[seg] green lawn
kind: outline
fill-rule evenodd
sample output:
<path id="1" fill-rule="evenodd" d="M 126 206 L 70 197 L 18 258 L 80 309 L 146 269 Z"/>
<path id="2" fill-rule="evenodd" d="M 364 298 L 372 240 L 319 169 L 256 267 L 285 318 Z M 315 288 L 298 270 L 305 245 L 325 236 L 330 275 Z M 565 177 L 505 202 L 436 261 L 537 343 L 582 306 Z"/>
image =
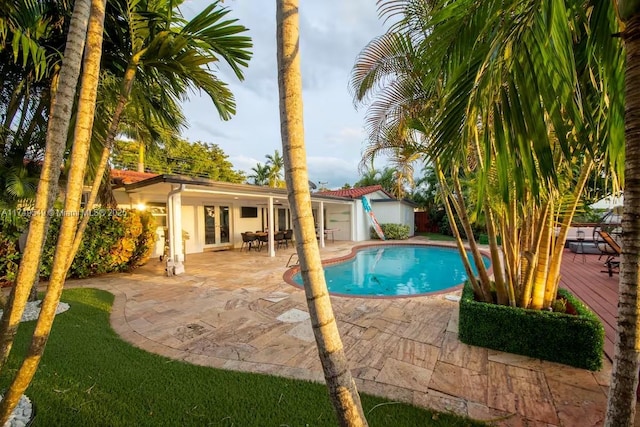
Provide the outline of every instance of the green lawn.
<path id="1" fill-rule="evenodd" d="M 451 236 L 446 235 L 438 233 L 424 232 L 416 232 L 416 235 L 428 237 L 430 239 L 428 240 L 439 241 L 455 241 L 455 239 Z"/>
<path id="2" fill-rule="evenodd" d="M 35 426 L 331 426 L 336 424 L 324 385 L 263 375 L 227 371 L 197 366 L 169 359 L 140 350 L 121 340 L 109 326 L 109 315 L 114 296 L 104 291 L 88 289 L 72 289 L 64 292 L 62 299 L 70 304 L 70 310 L 58 316 L 41 365 L 27 394 L 36 404 Z M 363 394 L 362 401 L 371 426 L 479 426 L 484 424 L 446 414 L 433 413 L 419 408 Z M 23 354 L 27 344 L 27 333 L 33 330 L 35 322 L 28 322 L 21 325 L 8 370 L 13 374 L 17 364 L 15 353 Z M 7 387 L 7 372 L 3 373 L 0 385 Z"/>

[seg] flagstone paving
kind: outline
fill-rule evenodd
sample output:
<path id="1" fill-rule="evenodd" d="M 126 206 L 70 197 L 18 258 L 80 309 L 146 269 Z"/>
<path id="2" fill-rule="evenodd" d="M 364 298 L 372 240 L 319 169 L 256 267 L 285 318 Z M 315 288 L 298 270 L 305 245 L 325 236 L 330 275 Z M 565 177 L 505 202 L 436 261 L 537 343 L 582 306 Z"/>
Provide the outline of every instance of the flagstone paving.
<path id="1" fill-rule="evenodd" d="M 457 340 L 457 303 L 449 298 L 460 290 L 431 296 L 391 299 L 332 297 L 332 303 L 352 371 L 360 391 L 443 411 L 449 411 L 502 426 L 598 426 L 603 424 L 611 366 L 607 358 L 601 372 L 592 372 L 558 364 L 466 345 Z M 284 282 L 285 265 L 294 248 L 277 250 L 276 258 L 269 258 L 265 252 L 226 251 L 187 255 L 186 274 L 166 278 L 162 263 L 155 259 L 131 274 L 117 274 L 68 282 L 67 287 L 93 287 L 108 290 L 116 296 L 111 317 L 112 328 L 125 340 L 142 349 L 195 364 L 225 369 L 262 373 L 320 382 L 324 381 L 308 316 L 304 291 Z M 321 250 L 323 260 L 347 255 L 353 246 L 351 242 L 334 242 Z"/>

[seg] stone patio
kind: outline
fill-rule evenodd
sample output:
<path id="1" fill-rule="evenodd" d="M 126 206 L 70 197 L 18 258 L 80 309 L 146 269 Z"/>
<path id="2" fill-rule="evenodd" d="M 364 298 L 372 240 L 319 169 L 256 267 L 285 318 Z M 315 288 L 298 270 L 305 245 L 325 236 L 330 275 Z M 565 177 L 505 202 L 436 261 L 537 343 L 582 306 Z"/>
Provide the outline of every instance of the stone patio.
<path id="1" fill-rule="evenodd" d="M 456 291 L 432 296 L 388 299 L 332 297 L 333 306 L 352 371 L 360 391 L 443 411 L 450 411 L 501 426 L 598 426 L 603 424 L 611 365 L 606 357 L 603 370 L 595 373 L 562 365 L 462 344 L 457 338 L 457 303 L 446 296 L 460 294 Z M 117 274 L 68 282 L 66 287 L 90 287 L 104 289 L 116 295 L 110 322 L 123 339 L 142 349 L 195 364 L 225 369 L 264 373 L 320 382 L 324 381 L 310 324 L 303 290 L 285 283 L 282 277 L 293 248 L 278 250 L 273 259 L 264 252 L 226 251 L 187 255 L 185 275 L 165 277 L 162 262 L 153 260 L 132 274 Z M 352 242 L 334 242 L 321 250 L 323 260 L 347 255 L 353 246 Z"/>

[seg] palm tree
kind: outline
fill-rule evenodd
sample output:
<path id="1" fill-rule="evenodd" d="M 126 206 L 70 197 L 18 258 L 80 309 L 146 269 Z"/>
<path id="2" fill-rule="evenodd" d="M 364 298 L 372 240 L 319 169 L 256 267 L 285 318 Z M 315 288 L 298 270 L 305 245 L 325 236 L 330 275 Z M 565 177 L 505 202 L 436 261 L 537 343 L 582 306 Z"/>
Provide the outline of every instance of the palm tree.
<path id="1" fill-rule="evenodd" d="M 365 167 L 361 166 L 360 172 L 361 174 L 360 178 L 354 185 L 355 188 L 376 185 L 381 185 L 384 190 L 393 193 L 396 186 L 395 175 L 395 170 L 390 167 L 386 167 L 382 170 L 376 169 L 373 167 Z"/>
<path id="2" fill-rule="evenodd" d="M 7 101 L 0 104 L 0 155 L 5 156 L 0 187 L 5 193 L 4 201 L 12 205 L 32 202 L 35 192 L 33 181 L 37 181 L 39 170 L 36 166 L 41 160 L 45 144 L 46 124 L 51 102 L 50 90 L 58 75 L 59 64 L 65 41 L 64 27 L 68 4 L 64 2 L 18 0 L 3 3 L 3 12 L 0 17 L 0 97 Z"/>
<path id="3" fill-rule="evenodd" d="M 388 33 L 371 42 L 359 57 L 353 72 L 352 87 L 356 100 L 372 100 L 367 121 L 372 147 L 395 147 L 403 139 L 387 137 L 405 134 L 407 128 L 422 133 L 422 138 L 413 138 L 408 148 L 420 150 L 443 169 L 441 176 L 453 179 L 449 184 L 441 182 L 442 189 L 449 189 L 452 212 L 459 216 L 474 257 L 478 260 L 468 212 L 483 218 L 488 231 L 499 302 L 536 308 L 548 307 L 555 298 L 564 240 L 584 184 L 598 152 L 610 154 L 613 162 L 616 150 L 606 151 L 602 147 L 612 139 L 614 147 L 621 142 L 615 126 L 620 115 L 615 73 L 621 63 L 614 55 L 610 66 L 605 66 L 586 51 L 588 46 L 598 46 L 588 28 L 605 15 L 609 5 L 599 4 L 590 15 L 568 15 L 566 10 L 579 10 L 585 6 L 578 1 L 552 7 L 546 3 L 514 1 L 497 3 L 469 2 L 473 7 L 461 8 L 444 1 L 424 2 L 391 0 L 382 3 L 382 15 L 391 15 L 403 9 L 405 16 Z M 476 189 L 472 207 L 457 179 L 465 176 L 475 182 Z M 489 296 L 491 283 L 480 265 L 478 295 Z M 540 45 L 540 31 L 545 32 L 554 25 L 554 43 Z M 607 97 L 615 101 L 607 105 L 598 94 L 599 87 L 607 88 Z M 557 238 L 551 238 L 555 225 L 550 218 L 562 217 Z M 497 234 L 503 236 L 504 259 L 497 244 Z M 577 163 L 583 165 L 576 176 L 570 165 Z M 614 40 L 606 48 L 616 52 Z M 572 194 L 568 200 L 562 201 L 562 194 Z M 527 254 L 527 262 L 522 262 L 521 253 Z M 503 259 L 506 276 L 501 277 Z"/>
<path id="4" fill-rule="evenodd" d="M 90 9 L 90 0 L 80 0 L 75 3 L 64 54 L 65 59 L 62 63 L 47 132 L 46 150 L 34 203 L 34 215 L 31 219 L 27 238 L 16 280 L 9 296 L 8 306 L 3 312 L 0 327 L 0 371 L 3 369 L 12 347 L 13 341 L 33 283 L 38 279 L 40 260 L 49 222 L 47 213 L 52 206 L 58 192 L 58 183 L 60 172 L 59 166 L 62 162 L 75 95 L 76 86 L 80 72 L 82 54 L 86 38 L 86 31 Z"/>
<path id="5" fill-rule="evenodd" d="M 637 291 L 640 231 L 638 220 L 637 155 L 640 143 L 638 139 L 638 98 L 634 84 L 638 81 L 640 67 L 638 61 L 640 14 L 640 1 L 611 2 L 566 1 L 562 2 L 513 1 L 492 2 L 467 2 L 464 15 L 458 22 L 446 20 L 458 13 L 452 8 L 444 12 L 440 2 L 386 2 L 386 6 L 409 6 L 413 19 L 402 24 L 414 27 L 418 40 L 433 39 L 433 44 L 426 43 L 413 49 L 430 58 L 427 69 L 443 67 L 437 78 L 428 78 L 429 73 L 421 73 L 434 89 L 441 90 L 444 115 L 437 115 L 434 127 L 427 118 L 419 124 L 433 129 L 427 134 L 439 144 L 434 154 L 449 157 L 470 141 L 485 148 L 477 151 L 476 161 L 484 160 L 485 170 L 478 183 L 501 182 L 498 194 L 481 196 L 488 200 L 500 194 L 509 195 L 512 200 L 523 199 L 523 188 L 546 190 L 525 196 L 524 213 L 538 205 L 537 218 L 549 225 L 538 229 L 538 234 L 523 233 L 529 242 L 528 263 L 542 261 L 536 280 L 544 281 L 544 276 L 556 280 L 559 261 L 555 252 L 551 258 L 543 245 L 551 241 L 549 212 L 557 205 L 558 195 L 569 186 L 540 186 L 540 177 L 555 184 L 559 177 L 549 169 L 573 158 L 581 164 L 603 157 L 610 171 L 622 178 L 622 154 L 626 151 L 625 194 L 631 194 L 631 199 L 625 198 L 625 252 L 622 259 L 617 349 L 607 414 L 607 426 L 633 425 L 636 387 L 638 383 L 637 319 L 639 307 Z M 626 145 L 623 150 L 623 106 L 620 37 L 624 40 L 627 51 L 626 92 Z M 377 65 L 382 74 L 390 75 L 383 68 L 389 64 L 397 70 L 397 65 L 411 56 L 382 55 L 388 60 Z M 562 238 L 578 192 L 574 192 L 556 246 L 561 248 Z M 532 291 L 537 299 L 546 300 L 554 294 L 554 287 Z M 591 165 L 573 175 L 575 188 L 579 188 Z M 445 71 L 456 71 L 455 61 L 462 63 L 461 58 L 473 67 L 460 68 L 447 81 Z M 537 25 L 535 16 L 546 16 L 542 32 L 528 32 Z M 476 26 L 487 29 L 480 37 L 473 33 Z M 531 135 L 537 144 L 529 145 L 522 135 Z M 500 74 L 513 76 L 511 84 L 500 78 Z M 615 20 L 615 12 L 623 23 L 621 32 Z M 465 138 L 457 138 L 460 128 L 466 128 Z M 415 74 L 401 73 L 410 83 Z M 486 13 L 494 4 L 501 8 L 490 14 Z M 567 173 L 567 166 L 558 168 L 560 174 Z M 519 170 L 521 174 L 509 174 L 508 169 Z M 550 125 L 548 134 L 540 124 Z M 509 152 L 513 160 L 502 157 Z M 396 84 L 398 95 L 403 86 Z M 440 13 L 431 13 L 430 6 Z M 549 115 L 542 120 L 541 112 Z"/>
<path id="6" fill-rule="evenodd" d="M 179 10 L 173 4 L 160 0 L 135 1 L 123 0 L 124 4 L 116 4 L 121 13 L 114 18 L 116 22 L 108 28 L 114 32 L 106 37 L 114 43 L 124 40 L 125 47 L 119 50 L 125 59 L 119 59 L 121 69 L 125 70 L 122 78 L 120 91 L 103 144 L 102 155 L 97 166 L 91 192 L 86 205 L 87 210 L 92 210 L 105 173 L 112 146 L 118 132 L 122 116 L 136 80 L 156 90 L 160 88 L 173 99 L 183 98 L 189 88 L 202 90 L 209 95 L 223 121 L 230 119 L 235 112 L 235 102 L 225 83 L 219 80 L 209 65 L 222 58 L 231 68 L 238 79 L 243 80 L 242 67 L 246 67 L 250 58 L 251 38 L 241 35 L 248 30 L 244 27 L 236 24 L 237 20 L 225 20 L 230 10 L 220 6 L 220 1 L 214 1 L 190 21 L 184 20 Z M 80 245 L 82 235 L 90 217 L 85 216 L 78 228 L 73 245 L 75 255 Z M 123 30 L 120 19 L 125 19 L 129 27 Z"/>
<path id="7" fill-rule="evenodd" d="M 292 212 L 296 242 L 308 307 L 320 358 L 329 392 L 340 426 L 358 426 L 367 425 L 355 384 L 350 372 L 326 285 L 317 243 L 309 189 L 304 136 L 302 97 L 302 81 L 300 71 L 298 0 L 277 0 L 277 38 L 278 82 L 280 97 L 280 120 L 288 196 Z"/>
<path id="8" fill-rule="evenodd" d="M 251 168 L 252 174 L 248 175 L 248 179 L 252 179 L 252 184 L 256 185 L 265 186 L 269 184 L 270 169 L 268 165 L 262 165 L 261 163 L 257 163 L 257 165 Z"/>
<path id="9" fill-rule="evenodd" d="M 77 117 L 74 135 L 74 144 L 72 154 L 72 166 L 67 185 L 64 211 L 72 214 L 65 215 L 62 221 L 52 272 L 28 353 L 0 403 L 0 423 L 4 425 L 12 413 L 20 398 L 31 382 L 42 356 L 53 322 L 64 284 L 68 268 L 68 260 L 78 218 L 72 213 L 79 211 L 84 184 L 84 175 L 89 151 L 99 76 L 106 0 L 92 0 L 87 34 L 80 33 L 75 42 L 83 44 L 82 37 L 86 38 L 87 44 L 83 66 L 82 83 L 79 94 Z M 13 288 L 29 289 L 33 280 L 21 282 L 17 281 Z M 58 104 L 53 110 L 71 110 L 71 105 Z M 79 47 L 73 45 L 75 35 L 70 32 L 70 47 Z M 81 19 L 82 6 L 73 12 L 78 14 Z M 14 306 L 11 310 L 13 315 L 18 307 Z M 74 55 L 65 56 L 66 61 Z M 23 267 L 24 259 L 19 267 Z"/>
<path id="10" fill-rule="evenodd" d="M 269 181 L 268 186 L 275 188 L 283 188 L 285 185 L 285 181 L 283 180 L 282 173 L 284 166 L 284 159 L 276 148 L 273 155 L 266 155 L 266 165 L 269 169 Z"/>
<path id="11" fill-rule="evenodd" d="M 611 384 L 609 392 L 605 425 L 609 427 L 634 425 L 636 402 L 636 390 L 638 386 L 638 343 L 639 339 L 638 316 L 640 309 L 638 289 L 640 282 L 637 267 L 640 262 L 640 140 L 640 98 L 637 93 L 640 77 L 640 0 L 623 1 L 617 1 L 617 13 L 621 21 L 622 35 L 626 50 L 625 103 L 625 140 L 625 198 L 622 221 L 623 235 L 623 252 L 621 257 L 617 336 Z M 601 37 L 609 36 L 603 27 Z"/>

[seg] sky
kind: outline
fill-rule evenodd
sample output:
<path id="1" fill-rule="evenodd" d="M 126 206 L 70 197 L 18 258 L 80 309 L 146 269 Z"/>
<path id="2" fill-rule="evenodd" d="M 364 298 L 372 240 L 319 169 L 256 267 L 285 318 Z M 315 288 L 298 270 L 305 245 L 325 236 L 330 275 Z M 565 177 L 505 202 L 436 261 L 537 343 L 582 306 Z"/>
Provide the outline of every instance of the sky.
<path id="1" fill-rule="evenodd" d="M 357 55 L 368 42 L 385 32 L 384 24 L 377 16 L 376 0 L 300 0 L 300 43 L 303 90 L 305 137 L 310 181 L 331 188 L 338 188 L 347 183 L 352 185 L 359 179 L 358 166 L 366 140 L 364 129 L 365 107 L 355 109 L 349 89 L 349 76 Z M 253 40 L 253 54 L 243 82 L 239 82 L 229 69 L 221 65 L 217 74 L 229 87 L 236 99 L 238 113 L 228 122 L 219 119 L 211 101 L 206 95 L 191 94 L 188 102 L 184 103 L 184 112 L 190 127 L 182 134 L 189 140 L 215 143 L 227 154 L 235 169 L 249 172 L 259 162 L 264 165 L 266 155 L 278 150 L 282 153 L 279 118 L 276 54 L 275 0 L 226 0 L 223 5 L 231 10 L 228 17 L 237 18 L 241 24 L 249 29 L 248 34 Z M 181 7 L 184 16 L 190 18 L 209 5 L 210 0 L 187 0 Z M 376 168 L 382 168 L 384 164 L 376 162 Z"/>

